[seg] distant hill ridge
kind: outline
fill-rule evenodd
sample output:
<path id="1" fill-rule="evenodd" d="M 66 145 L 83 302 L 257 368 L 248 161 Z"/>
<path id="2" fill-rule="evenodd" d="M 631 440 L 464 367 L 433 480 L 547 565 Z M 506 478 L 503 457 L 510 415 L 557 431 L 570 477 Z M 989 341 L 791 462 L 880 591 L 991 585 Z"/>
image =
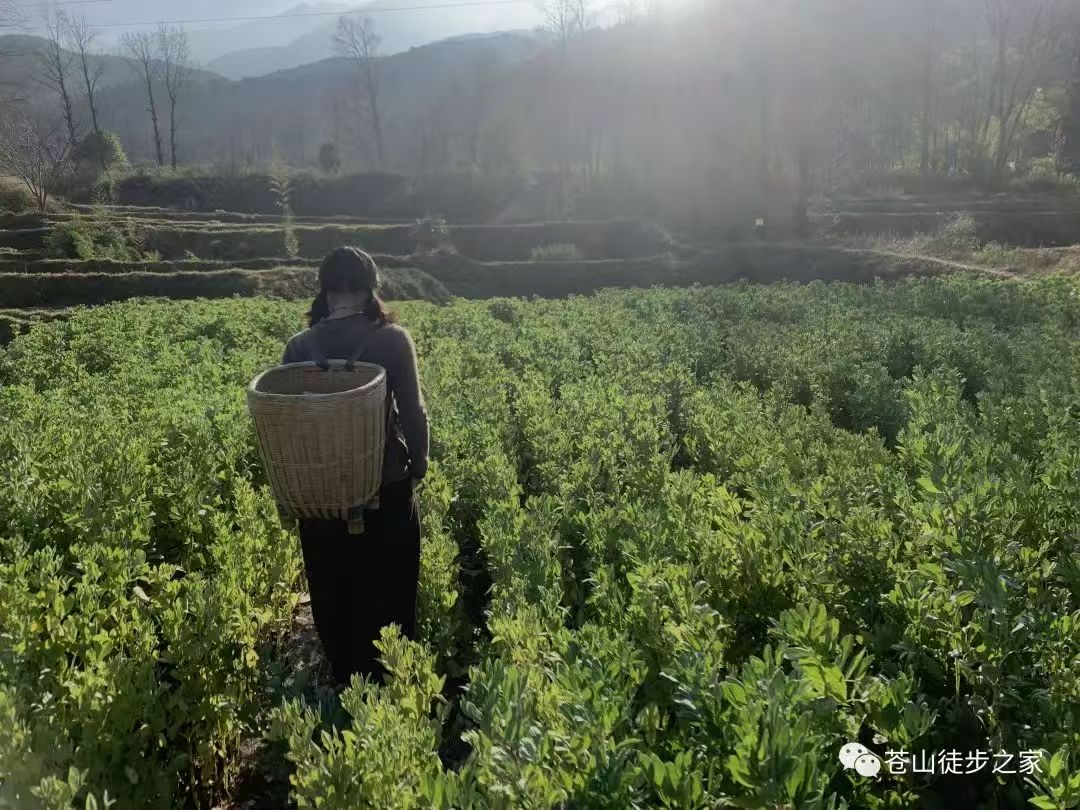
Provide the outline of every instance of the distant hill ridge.
<path id="1" fill-rule="evenodd" d="M 182 162 L 245 163 L 255 154 L 266 158 L 276 149 L 288 161 L 301 164 L 312 159 L 322 141 L 338 141 L 345 151 L 362 148 L 363 128 L 356 123 L 357 85 L 354 63 L 327 53 L 321 60 L 264 75 L 233 81 L 209 71 L 199 71 L 181 100 L 180 113 Z M 458 104 L 453 100 L 475 85 L 478 73 L 488 82 L 496 81 L 543 50 L 543 44 L 531 33 L 510 32 L 457 37 L 381 58 L 382 103 L 388 139 L 402 143 L 416 134 L 418 121 L 436 106 L 449 104 L 446 115 L 461 113 L 475 100 L 462 95 Z M 137 75 L 121 56 L 92 56 L 105 67 L 99 97 L 100 125 L 118 134 L 133 162 L 147 161 L 153 156 L 145 94 Z M 0 98 L 13 95 L 53 107 L 57 100 L 34 79 L 36 56 L 46 40 L 27 36 L 0 36 Z M 76 114 L 85 127 L 88 117 L 77 81 L 72 88 L 77 104 Z M 460 128 L 460 121 L 447 119 L 446 126 Z M 159 104 L 165 104 L 164 88 L 160 88 Z"/>
<path id="2" fill-rule="evenodd" d="M 0 35 L 0 92 L 6 89 L 13 89 L 24 95 L 41 92 L 41 88 L 34 86 L 34 74 L 38 55 L 46 45 L 46 40 L 39 36 L 15 34 Z M 136 79 L 136 73 L 125 59 L 117 53 L 102 53 L 88 56 L 92 65 L 102 67 L 100 86 L 104 87 L 122 84 Z M 203 80 L 213 78 L 209 71 L 200 71 L 198 77 Z"/>
<path id="3" fill-rule="evenodd" d="M 334 55 L 333 37 L 338 21 L 337 13 L 352 11 L 357 18 L 363 18 L 365 8 L 373 14 L 381 41 L 381 54 L 392 55 L 412 48 L 461 36 L 485 36 L 488 23 L 472 14 L 446 10 L 420 13 L 378 13 L 380 8 L 389 5 L 385 0 L 378 0 L 365 5 L 324 3 L 315 5 L 301 4 L 272 19 L 252 21 L 233 30 L 191 31 L 193 47 L 207 69 L 231 79 L 250 78 L 315 62 Z M 506 13 L 505 22 L 499 29 L 529 28 L 533 12 L 510 11 Z M 286 25 L 281 22 L 280 17 L 291 17 Z"/>

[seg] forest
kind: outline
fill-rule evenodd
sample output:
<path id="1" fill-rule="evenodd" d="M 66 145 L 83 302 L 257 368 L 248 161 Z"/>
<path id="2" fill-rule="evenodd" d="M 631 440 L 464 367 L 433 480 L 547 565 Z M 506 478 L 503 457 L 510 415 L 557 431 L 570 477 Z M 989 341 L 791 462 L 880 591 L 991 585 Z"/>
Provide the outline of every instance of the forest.
<path id="1" fill-rule="evenodd" d="M 278 160 L 289 166 L 333 172 L 478 173 L 495 183 L 523 177 L 577 199 L 602 198 L 627 208 L 633 201 L 681 222 L 768 214 L 778 221 L 801 216 L 807 199 L 852 188 L 994 186 L 1025 175 L 1051 184 L 1080 162 L 1080 24 L 1076 4 L 1067 0 L 926 0 L 868 3 L 857 0 L 713 0 L 661 14 L 645 4 L 625 4 L 614 21 L 601 27 L 589 0 L 547 0 L 543 29 L 445 41 L 383 56 L 377 19 L 343 15 L 321 62 L 242 81 L 228 81 L 196 68 L 181 25 L 125 35 L 114 57 L 93 50 L 94 33 L 69 10 L 53 11 L 40 39 L 10 39 L 3 71 L 12 78 L 9 95 L 25 100 L 7 121 L 34 118 L 53 155 L 75 155 L 88 132 L 114 131 L 135 166 L 187 166 L 193 171 L 233 174 Z"/>

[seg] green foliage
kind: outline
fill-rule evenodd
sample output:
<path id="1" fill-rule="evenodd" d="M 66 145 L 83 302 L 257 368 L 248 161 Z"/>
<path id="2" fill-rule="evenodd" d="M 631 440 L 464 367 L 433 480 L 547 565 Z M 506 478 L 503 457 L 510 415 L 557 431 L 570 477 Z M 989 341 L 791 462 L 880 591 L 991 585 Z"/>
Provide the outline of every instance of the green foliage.
<path id="1" fill-rule="evenodd" d="M 282 231 L 284 256 L 292 258 L 297 257 L 300 251 L 300 245 L 296 230 L 295 218 L 291 202 L 292 196 L 292 179 L 286 165 L 276 158 L 271 164 L 269 177 L 271 188 L 275 196 L 278 210 L 282 218 Z"/>
<path id="2" fill-rule="evenodd" d="M 167 272 L 173 268 L 152 264 L 133 272 L 131 266 L 108 263 L 99 269 L 68 273 L 40 272 L 0 274 L 0 300 L 14 308 L 50 307 L 92 305 L 141 297 L 181 299 L 265 296 L 287 299 L 311 299 L 317 292 L 317 276 L 310 268 L 280 267 L 256 270 L 210 269 L 200 272 Z M 442 284 L 424 272 L 409 268 L 393 269 L 383 271 L 380 292 L 388 300 L 421 299 L 444 304 L 449 298 L 449 293 Z"/>
<path id="3" fill-rule="evenodd" d="M 31 210 L 35 208 L 36 204 L 33 197 L 27 189 L 20 185 L 16 185 L 3 179 L 0 183 L 0 211 L 17 213 Z"/>
<path id="4" fill-rule="evenodd" d="M 397 308 L 416 341 L 433 429 L 431 467 L 419 493 L 424 531 L 415 640 L 387 628 L 380 644 L 390 677 L 382 687 L 358 679 L 337 697 L 264 692 L 301 583 L 297 542 L 279 527 L 243 404 L 243 387 L 299 327 L 303 305 L 277 301 L 136 302 L 92 309 L 19 335 L 0 358 L 0 600 L 0 802 L 23 807 L 213 805 L 234 780 L 244 740 L 270 734 L 292 763 L 292 797 L 299 807 L 893 808 L 938 805 L 955 796 L 956 782 L 933 775 L 862 777 L 842 769 L 836 755 L 847 741 L 888 749 L 1042 751 L 1041 772 L 966 781 L 970 806 L 1076 807 L 1080 733 L 1080 578 L 1076 527 L 1080 525 L 1080 291 L 1075 280 L 1055 278 L 1020 284 L 953 278 L 865 286 L 813 283 L 605 293 L 592 298 L 400 304 Z"/>
<path id="5" fill-rule="evenodd" d="M 575 244 L 569 243 L 557 243 L 547 245 L 539 246 L 532 249 L 530 257 L 532 261 L 577 261 L 582 260 L 583 256 L 580 250 Z"/>
<path id="6" fill-rule="evenodd" d="M 358 678 L 341 695 L 341 705 L 352 721 L 352 729 L 339 734 L 316 734 L 319 724 L 318 713 L 296 701 L 285 705 L 276 715 L 277 723 L 287 736 L 290 759 L 297 768 L 292 780 L 294 798 L 300 808 L 324 807 L 329 802 L 336 806 L 358 808 L 424 808 L 436 804 L 433 786 L 444 778 L 436 751 L 445 707 L 441 694 L 443 679 L 434 672 L 434 657 L 416 643 L 402 639 L 396 627 L 386 628 L 379 644 L 389 673 L 388 682 L 382 690 Z M 432 713 L 433 704 L 441 710 Z"/>
<path id="7" fill-rule="evenodd" d="M 1018 192 L 1075 194 L 1080 188 L 1080 178 L 1062 171 L 1056 156 L 1047 156 L 1031 161 L 1025 174 L 1010 181 L 1010 189 Z"/>
<path id="8" fill-rule="evenodd" d="M 917 236 L 914 240 L 916 252 L 927 255 L 961 259 L 967 257 L 981 247 L 976 220 L 970 213 L 960 212 L 950 217 L 934 232 Z"/>
<path id="9" fill-rule="evenodd" d="M 990 266 L 1005 267 L 1023 266 L 1031 261 L 1028 255 L 1023 250 L 996 242 L 990 242 L 981 246 L 974 254 L 972 258 L 976 263 Z"/>
<path id="10" fill-rule="evenodd" d="M 147 254 L 143 248 L 143 237 L 137 225 L 130 219 L 112 219 L 103 207 L 97 207 L 90 214 L 76 213 L 66 220 L 58 220 L 51 225 L 45 241 L 46 255 L 52 258 L 66 258 L 82 260 L 108 260 L 136 262 L 155 258 L 154 254 Z"/>
<path id="11" fill-rule="evenodd" d="M 119 138 L 113 133 L 108 131 L 101 131 L 88 133 L 79 144 L 75 154 L 75 160 L 81 166 L 91 170 L 96 174 L 124 169 L 128 166 L 128 161 Z"/>
<path id="12" fill-rule="evenodd" d="M 427 217 L 417 220 L 412 230 L 413 239 L 418 251 L 424 252 L 444 250 L 453 248 L 450 228 L 444 217 L 440 215 Z"/>

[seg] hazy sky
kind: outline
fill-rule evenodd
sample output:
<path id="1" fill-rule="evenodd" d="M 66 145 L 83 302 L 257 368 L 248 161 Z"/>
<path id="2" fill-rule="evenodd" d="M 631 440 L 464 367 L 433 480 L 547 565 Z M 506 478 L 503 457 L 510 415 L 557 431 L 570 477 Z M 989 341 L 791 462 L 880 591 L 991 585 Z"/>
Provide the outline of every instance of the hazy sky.
<path id="1" fill-rule="evenodd" d="M 350 8 L 362 8 L 374 19 L 377 29 L 394 32 L 393 41 L 410 45 L 459 34 L 534 28 L 542 23 L 541 0 L 354 0 L 178 0 L 59 0 L 57 7 L 73 15 L 84 15 L 90 23 L 98 26 L 98 47 L 106 51 L 116 48 L 122 33 L 156 25 L 159 21 L 181 23 L 192 35 L 196 59 L 204 63 L 224 53 L 248 48 L 285 45 L 332 21 L 337 12 Z M 614 21 L 619 0 L 589 0 L 594 22 L 603 26 Z M 54 0 L 15 0 L 27 14 L 30 32 L 40 28 L 40 17 Z M 639 0 L 642 4 L 669 10 L 695 0 Z M 229 18 L 272 17 L 293 10 L 307 11 L 308 16 L 252 21 Z M 310 12 L 324 12 L 326 16 L 314 15 Z"/>
<path id="2" fill-rule="evenodd" d="M 103 39 L 116 39 L 123 31 L 136 30 L 138 26 L 118 25 L 124 23 L 188 20 L 256 15 L 276 15 L 301 5 L 300 0 L 101 0 L 97 2 L 62 3 L 61 7 L 71 14 L 84 14 L 90 22 L 101 25 L 100 33 Z M 461 9 L 434 9 L 373 13 L 375 19 L 392 15 L 397 20 L 403 16 L 421 23 L 427 20 L 468 16 L 470 30 L 481 31 L 531 27 L 540 23 L 541 17 L 535 0 L 523 0 L 517 3 L 483 6 L 466 6 Z M 469 0 L 380 0 L 376 3 L 350 2 L 346 1 L 329 5 L 332 10 L 345 6 L 401 6 L 446 5 Z M 187 24 L 190 31 L 199 28 L 227 29 L 242 24 L 238 22 L 207 23 L 192 22 Z M 285 19 L 273 24 L 288 29 L 292 24 Z M 314 0 L 306 5 L 317 6 L 328 5 Z M 40 9 L 26 8 L 32 15 Z"/>

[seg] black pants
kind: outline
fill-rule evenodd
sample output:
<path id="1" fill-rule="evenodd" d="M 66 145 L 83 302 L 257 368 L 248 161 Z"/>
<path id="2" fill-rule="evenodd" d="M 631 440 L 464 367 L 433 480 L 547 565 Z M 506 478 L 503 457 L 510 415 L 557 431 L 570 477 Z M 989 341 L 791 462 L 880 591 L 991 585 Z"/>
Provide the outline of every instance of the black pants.
<path id="1" fill-rule="evenodd" d="M 380 509 L 365 511 L 363 535 L 349 535 L 344 520 L 303 520 L 298 523 L 308 581 L 314 622 L 337 681 L 346 685 L 353 674 L 369 675 L 381 681 L 383 671 L 378 659 L 381 654 L 374 645 L 383 627 L 392 623 L 399 625 L 405 637 L 414 638 L 420 555 L 420 524 L 411 480 L 385 485 L 380 494 Z"/>

